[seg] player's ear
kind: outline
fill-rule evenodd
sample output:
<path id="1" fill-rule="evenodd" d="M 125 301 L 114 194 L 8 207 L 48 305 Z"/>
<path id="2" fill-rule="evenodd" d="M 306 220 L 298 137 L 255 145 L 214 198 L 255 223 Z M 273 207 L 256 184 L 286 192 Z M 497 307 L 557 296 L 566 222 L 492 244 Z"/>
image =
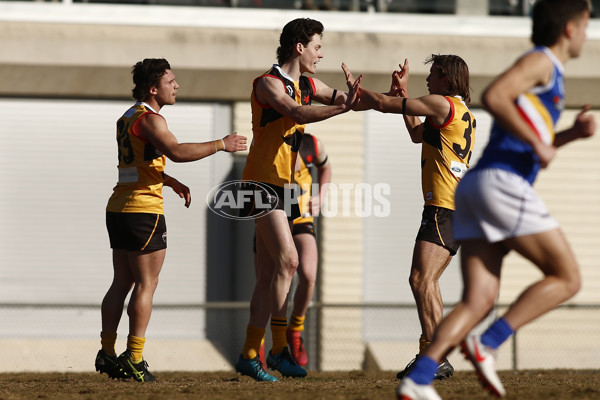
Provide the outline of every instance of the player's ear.
<path id="1" fill-rule="evenodd" d="M 152 86 L 149 90 L 149 93 L 152 95 L 156 95 L 158 91 L 157 92 L 157 88 L 153 86 L 153 88 Z"/>
<path id="2" fill-rule="evenodd" d="M 450 80 L 446 75 L 443 79 L 444 84 L 446 88 L 447 92 L 451 92 L 452 88 L 452 84 Z"/>
<path id="3" fill-rule="evenodd" d="M 567 22 L 564 29 L 564 33 L 567 38 L 570 39 L 572 38 L 574 33 L 575 25 L 573 20 L 571 20 Z"/>
<path id="4" fill-rule="evenodd" d="M 304 47 L 302 44 L 303 43 L 297 43 L 296 46 L 296 51 L 298 55 L 301 55 L 303 53 Z"/>

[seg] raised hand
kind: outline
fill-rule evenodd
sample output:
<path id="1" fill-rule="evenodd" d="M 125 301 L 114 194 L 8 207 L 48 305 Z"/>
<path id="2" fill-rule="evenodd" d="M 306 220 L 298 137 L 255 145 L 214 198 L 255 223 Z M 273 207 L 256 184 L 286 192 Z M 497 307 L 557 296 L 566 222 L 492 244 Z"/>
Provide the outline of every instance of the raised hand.
<path id="1" fill-rule="evenodd" d="M 387 94 L 389 96 L 395 97 L 400 96 L 400 90 L 401 92 L 400 85 L 400 71 L 394 70 L 392 73 L 392 79 L 390 87 L 390 89 Z"/>
<path id="2" fill-rule="evenodd" d="M 355 78 L 354 77 L 344 62 L 341 66 L 345 76 L 348 89 L 351 89 L 355 82 Z"/>
<path id="3" fill-rule="evenodd" d="M 404 65 L 399 65 L 399 70 L 392 72 L 392 82 L 390 90 L 389 95 L 394 96 L 408 97 L 408 87 L 409 65 L 407 59 L 404 60 Z"/>
<path id="4" fill-rule="evenodd" d="M 345 104 L 348 108 L 349 109 L 353 109 L 359 102 L 358 91 L 359 93 L 360 86 L 361 80 L 362 82 L 363 75 L 361 74 L 358 79 L 356 79 L 352 85 L 349 85 L 349 90 Z"/>
<path id="5" fill-rule="evenodd" d="M 247 150 L 247 137 L 239 135 L 235 131 L 234 133 L 226 136 L 222 139 L 225 146 L 224 150 L 228 152 L 234 152 Z"/>

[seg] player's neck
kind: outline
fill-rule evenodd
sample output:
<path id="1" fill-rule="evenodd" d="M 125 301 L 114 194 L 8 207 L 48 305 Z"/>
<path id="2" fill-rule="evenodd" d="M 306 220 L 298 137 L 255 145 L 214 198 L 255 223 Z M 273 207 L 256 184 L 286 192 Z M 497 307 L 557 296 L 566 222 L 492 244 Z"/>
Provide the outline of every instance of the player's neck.
<path id="1" fill-rule="evenodd" d="M 300 77 L 302 74 L 298 60 L 299 59 L 295 59 L 282 65 L 280 65 L 281 69 L 287 74 L 295 81 L 298 81 Z"/>
<path id="2" fill-rule="evenodd" d="M 569 41 L 563 37 L 557 43 L 553 45 L 548 47 L 549 49 L 563 65 L 571 58 L 569 51 Z"/>
<path id="3" fill-rule="evenodd" d="M 154 98 L 150 98 L 144 102 L 149 105 L 154 111 L 158 113 L 162 107 L 162 105 Z"/>

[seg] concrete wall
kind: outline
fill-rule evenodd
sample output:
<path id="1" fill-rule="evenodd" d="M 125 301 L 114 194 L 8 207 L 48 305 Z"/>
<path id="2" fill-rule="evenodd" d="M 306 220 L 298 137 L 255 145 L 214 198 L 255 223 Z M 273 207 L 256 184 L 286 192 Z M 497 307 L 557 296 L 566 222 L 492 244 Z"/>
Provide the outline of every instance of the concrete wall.
<path id="1" fill-rule="evenodd" d="M 130 68 L 137 60 L 147 57 L 165 57 L 170 61 L 181 85 L 180 98 L 194 100 L 248 100 L 252 78 L 265 70 L 274 62 L 279 33 L 285 23 L 296 17 L 311 17 L 324 22 L 323 58 L 318 68 L 318 77 L 333 86 L 344 87 L 340 64 L 344 60 L 355 73 L 365 73 L 364 86 L 379 90 L 388 89 L 390 72 L 407 57 L 411 63 L 413 82 L 421 82 L 429 68 L 421 63 L 430 53 L 453 53 L 462 56 L 470 67 L 475 107 L 484 86 L 529 46 L 530 20 L 518 17 L 444 16 L 368 13 L 234 9 L 186 7 L 118 5 L 0 2 L 0 96 L 27 96 L 117 98 L 128 98 L 131 85 Z M 567 69 L 567 106 L 577 106 L 584 101 L 600 107 L 600 99 L 585 88 L 600 86 L 600 76 L 591 66 L 600 65 L 600 21 L 592 19 L 588 32 L 589 38 L 582 57 L 569 63 Z M 422 88 L 413 95 L 423 94 Z"/>

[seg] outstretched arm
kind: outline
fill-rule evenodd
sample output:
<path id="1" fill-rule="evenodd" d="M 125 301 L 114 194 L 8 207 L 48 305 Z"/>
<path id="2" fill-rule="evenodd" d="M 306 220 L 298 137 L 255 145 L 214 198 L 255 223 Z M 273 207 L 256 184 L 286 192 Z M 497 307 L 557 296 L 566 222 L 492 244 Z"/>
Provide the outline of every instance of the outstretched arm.
<path id="1" fill-rule="evenodd" d="M 362 87 L 358 87 L 359 104 L 362 103 L 368 109 L 374 109 L 386 113 L 393 113 L 404 114 L 412 116 L 425 116 L 430 117 L 435 124 L 442 125 L 451 115 L 451 109 L 450 104 L 444 96 L 438 95 L 429 95 L 413 99 L 405 97 L 393 97 L 366 89 Z"/>
<path id="2" fill-rule="evenodd" d="M 406 109 L 406 104 L 408 101 L 408 74 L 409 68 L 407 59 L 406 58 L 403 65 L 399 65 L 399 70 L 393 71 L 390 89 L 387 93 L 375 95 L 372 94 L 376 93 L 362 88 L 363 94 L 359 94 L 359 100 L 357 104 L 354 108 L 355 111 L 374 109 L 385 112 L 399 112 L 403 114 L 404 121 L 412 141 L 415 143 L 421 143 L 422 139 L 423 125 L 420 119 L 415 115 L 410 115 Z M 386 111 L 378 107 L 378 102 L 385 97 L 389 97 L 393 99 L 401 98 L 402 106 L 400 110 L 396 110 L 390 109 Z M 354 77 L 345 63 L 343 63 L 342 68 L 345 74 L 347 84 L 350 85 L 354 82 Z M 442 111 L 447 109 L 447 107 L 442 107 Z M 364 96 L 364 100 L 360 98 L 362 96 Z"/>
<path id="3" fill-rule="evenodd" d="M 172 161 L 177 162 L 187 162 L 199 160 L 222 150 L 230 152 L 245 150 L 247 149 L 246 143 L 247 138 L 236 133 L 231 134 L 226 136 L 222 139 L 201 143 L 179 143 L 177 139 L 174 135 L 168 128 L 166 121 L 163 117 L 157 114 L 148 114 L 139 120 L 137 127 L 142 138 L 149 141 L 158 150 Z"/>
<path id="4" fill-rule="evenodd" d="M 358 94 L 361 102 L 364 102 L 372 108 L 385 113 L 390 113 L 405 114 L 411 116 L 428 116 L 433 118 L 442 117 L 442 122 L 446 118 L 450 107 L 448 102 L 442 95 L 428 95 L 418 98 L 411 99 L 404 97 L 392 97 L 360 87 Z"/>
<path id="5" fill-rule="evenodd" d="M 400 79 L 402 72 L 398 71 L 394 71 L 392 74 L 392 81 L 390 89 L 387 93 L 382 93 L 385 95 L 395 97 L 399 96 L 408 97 L 402 95 L 403 91 L 401 85 Z M 351 72 L 345 63 L 342 63 L 342 69 L 343 69 L 348 87 L 352 87 L 356 80 Z M 366 104 L 362 104 L 359 100 L 357 104 L 353 108 L 354 111 L 362 111 L 370 109 Z M 405 59 L 405 65 L 407 62 Z M 402 66 L 400 66 L 400 67 L 402 71 Z"/>
<path id="6" fill-rule="evenodd" d="M 265 76 L 258 80 L 255 89 L 255 95 L 258 101 L 264 104 L 268 104 L 281 114 L 290 118 L 299 124 L 321 121 L 348 111 L 354 106 L 357 101 L 357 92 L 362 77 L 356 80 L 355 84 L 351 87 L 348 93 L 341 93 L 334 98 L 334 104 L 324 106 L 300 105 L 295 101 L 283 90 L 281 81 L 275 78 Z M 333 95 L 334 89 L 332 89 L 317 79 L 313 79 L 316 89 L 315 100 L 324 104 L 329 104 L 329 100 Z"/>

